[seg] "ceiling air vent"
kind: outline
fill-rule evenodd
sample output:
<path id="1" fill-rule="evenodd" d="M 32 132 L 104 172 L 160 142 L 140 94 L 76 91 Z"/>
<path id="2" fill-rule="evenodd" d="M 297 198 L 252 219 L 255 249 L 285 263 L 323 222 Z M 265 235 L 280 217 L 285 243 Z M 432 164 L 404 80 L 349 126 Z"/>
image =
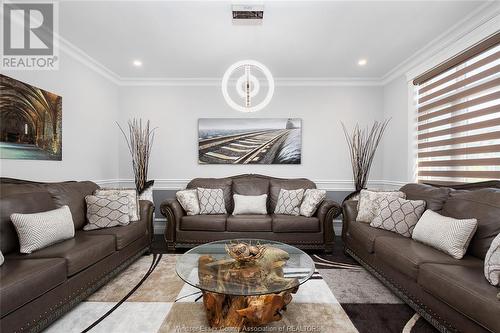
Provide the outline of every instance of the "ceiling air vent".
<path id="1" fill-rule="evenodd" d="M 263 16 L 263 12 L 264 8 L 263 5 L 232 5 L 232 17 L 234 23 L 253 24 L 258 24 L 262 22 Z"/>

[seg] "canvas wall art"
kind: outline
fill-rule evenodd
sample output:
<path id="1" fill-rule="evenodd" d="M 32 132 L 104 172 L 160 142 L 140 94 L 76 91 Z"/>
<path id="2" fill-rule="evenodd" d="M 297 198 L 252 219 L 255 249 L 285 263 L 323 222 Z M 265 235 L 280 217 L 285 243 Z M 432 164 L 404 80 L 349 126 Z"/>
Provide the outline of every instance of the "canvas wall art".
<path id="1" fill-rule="evenodd" d="M 301 164 L 301 120 L 294 118 L 281 118 L 277 119 L 267 118 L 204 118 L 198 120 L 199 164 Z"/>
<path id="2" fill-rule="evenodd" d="M 0 74 L 0 158 L 7 159 L 52 160 L 62 160 L 62 97 L 55 94 Z"/>

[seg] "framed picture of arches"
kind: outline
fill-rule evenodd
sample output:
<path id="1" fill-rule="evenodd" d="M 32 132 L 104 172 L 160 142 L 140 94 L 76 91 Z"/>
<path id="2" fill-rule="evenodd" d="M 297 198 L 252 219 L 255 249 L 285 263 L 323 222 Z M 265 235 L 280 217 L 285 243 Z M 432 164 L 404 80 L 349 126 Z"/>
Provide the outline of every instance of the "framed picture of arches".
<path id="1" fill-rule="evenodd" d="M 62 97 L 39 88 L 4 75 L 0 74 L 0 158 L 7 159 L 50 160 L 62 160 Z"/>

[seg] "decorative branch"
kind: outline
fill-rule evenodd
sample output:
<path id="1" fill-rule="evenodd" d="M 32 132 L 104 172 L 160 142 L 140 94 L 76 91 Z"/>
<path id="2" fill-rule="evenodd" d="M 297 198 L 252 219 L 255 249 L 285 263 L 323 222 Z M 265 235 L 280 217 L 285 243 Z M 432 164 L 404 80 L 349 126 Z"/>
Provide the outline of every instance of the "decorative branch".
<path id="1" fill-rule="evenodd" d="M 381 122 L 375 121 L 371 128 L 367 128 L 361 129 L 357 123 L 352 132 L 352 133 L 349 132 L 343 122 L 341 122 L 342 126 L 349 150 L 355 188 L 356 192 L 366 187 L 372 163 L 377 149 L 384 134 L 385 130 L 391 119 L 388 119 Z"/>
<path id="2" fill-rule="evenodd" d="M 126 142 L 132 158 L 132 163 L 135 179 L 136 188 L 139 194 L 141 194 L 147 186 L 147 176 L 151 151 L 154 140 L 154 133 L 157 128 L 150 129 L 150 123 L 149 119 L 143 127 L 142 119 L 137 119 L 128 120 L 128 137 L 125 131 L 117 121 L 117 124 L 122 133 L 125 138 Z"/>

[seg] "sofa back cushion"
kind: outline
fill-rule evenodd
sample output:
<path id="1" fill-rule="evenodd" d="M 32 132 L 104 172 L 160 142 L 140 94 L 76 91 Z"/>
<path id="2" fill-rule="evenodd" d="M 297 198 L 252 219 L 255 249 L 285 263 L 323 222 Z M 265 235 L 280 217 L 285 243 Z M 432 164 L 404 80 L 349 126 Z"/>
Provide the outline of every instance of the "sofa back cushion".
<path id="1" fill-rule="evenodd" d="M 231 213 L 233 209 L 232 188 L 232 178 L 196 178 L 192 180 L 187 184 L 187 189 L 207 188 L 208 189 L 222 189 L 223 191 L 225 206 L 227 212 Z"/>
<path id="2" fill-rule="evenodd" d="M 87 207 L 85 199 L 86 195 L 92 195 L 99 186 L 92 182 L 88 181 L 84 181 L 80 182 L 72 182 L 50 183 L 45 184 L 46 189 L 51 195 L 55 203 L 56 207 L 68 206 L 71 212 L 76 230 L 81 230 L 86 223 L 87 219 L 86 220 Z"/>
<path id="3" fill-rule="evenodd" d="M 316 189 L 315 183 L 307 179 L 271 179 L 270 184 L 270 206 L 268 210 L 270 212 L 274 212 L 278 200 L 279 194 L 281 189 L 289 190 L 304 189 Z"/>
<path id="4" fill-rule="evenodd" d="M 461 190 L 452 192 L 449 198 L 444 205 L 442 211 L 443 215 L 455 218 L 462 219 L 476 218 L 478 222 L 477 230 L 469 245 L 468 253 L 483 260 L 493 240 L 500 231 L 500 189 L 482 189 L 474 191 L 465 191 Z"/>
<path id="5" fill-rule="evenodd" d="M 445 187 L 435 187 L 430 185 L 420 184 L 406 184 L 399 190 L 405 193 L 408 200 L 425 200 L 427 209 L 438 212 L 442 210 L 443 206 L 448 198 L 450 194 L 453 190 L 449 188 Z"/>
<path id="6" fill-rule="evenodd" d="M 237 178 L 233 179 L 233 184 L 232 188 L 234 194 L 254 196 L 265 194 L 269 194 L 269 190 L 270 180 L 265 178 L 259 177 L 248 176 L 243 178 Z"/>
<path id="7" fill-rule="evenodd" d="M 19 242 L 17 233 L 13 224 L 10 218 L 10 214 L 19 213 L 27 214 L 48 211 L 57 208 L 49 192 L 42 186 L 34 184 L 1 184 L 0 201 L 0 250 L 5 254 L 19 251 Z"/>

